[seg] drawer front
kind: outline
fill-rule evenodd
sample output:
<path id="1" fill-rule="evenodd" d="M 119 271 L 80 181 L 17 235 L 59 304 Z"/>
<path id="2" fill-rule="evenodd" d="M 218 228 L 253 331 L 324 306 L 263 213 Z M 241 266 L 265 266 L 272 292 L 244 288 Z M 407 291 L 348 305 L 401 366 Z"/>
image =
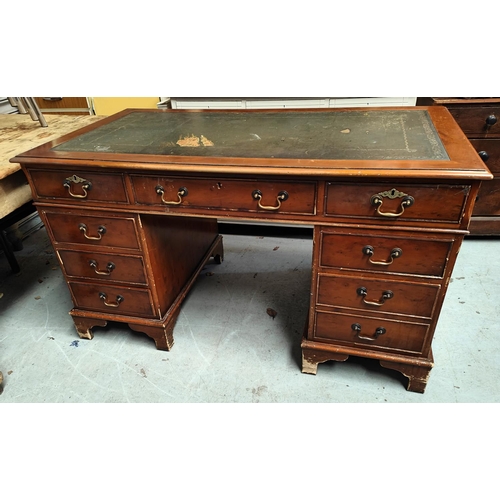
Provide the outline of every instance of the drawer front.
<path id="1" fill-rule="evenodd" d="M 464 206 L 471 187 L 467 185 L 450 185 L 386 184 L 366 184 L 332 183 L 328 182 L 327 187 L 325 210 L 325 215 L 330 216 L 366 219 L 377 221 L 426 221 L 452 223 L 457 224 L 461 222 Z"/>
<path id="2" fill-rule="evenodd" d="M 37 199 L 53 199 L 71 201 L 81 203 L 103 202 L 114 203 L 128 203 L 125 187 L 123 175 L 117 174 L 103 174 L 91 172 L 58 171 L 30 169 L 29 172 L 34 184 Z"/>
<path id="3" fill-rule="evenodd" d="M 236 180 L 190 179 L 162 177 L 138 177 L 132 176 L 132 183 L 136 203 L 144 205 L 162 206 L 173 210 L 195 208 L 252 212 L 295 214 L 304 214 L 311 215 L 315 214 L 316 183 L 312 182 L 301 182 L 297 183 L 288 181 Z"/>
<path id="4" fill-rule="evenodd" d="M 500 135 L 500 124 L 497 119 L 500 119 L 500 105 L 496 106 L 480 106 L 458 107 L 449 107 L 448 109 L 458 124 L 466 135 L 481 135 L 485 134 L 492 135 Z M 487 119 L 492 124 L 488 126 Z"/>
<path id="5" fill-rule="evenodd" d="M 474 216 L 489 215 L 500 215 L 500 177 L 492 180 L 483 182 L 481 185 L 474 208 L 473 214 Z"/>
<path id="6" fill-rule="evenodd" d="M 82 309 L 105 312 L 111 314 L 147 317 L 154 317 L 154 309 L 152 299 L 149 290 L 142 290 L 125 287 L 113 286 L 106 284 L 95 284 L 68 282 L 69 286 L 73 295 L 75 306 Z"/>
<path id="7" fill-rule="evenodd" d="M 71 278 L 92 278 L 107 281 L 126 282 L 132 284 L 141 284 L 145 285 L 147 282 L 142 257 L 138 256 L 123 256 L 111 254 L 71 251 L 73 250 L 62 250 L 58 252 L 64 270 L 67 276 Z"/>
<path id="8" fill-rule="evenodd" d="M 471 139 L 470 141 L 472 145 L 478 153 L 481 152 L 482 154 L 480 155 L 486 165 L 493 174 L 500 175 L 500 139 Z M 483 185 L 485 184 L 490 181 L 484 181 Z M 484 156 L 485 153 L 487 157 Z"/>
<path id="9" fill-rule="evenodd" d="M 433 285 L 403 282 L 383 279 L 371 279 L 366 277 L 329 275 L 321 274 L 318 278 L 317 305 L 357 309 L 365 311 L 400 314 L 430 319 L 441 285 Z"/>
<path id="10" fill-rule="evenodd" d="M 99 246 L 109 246 L 117 248 L 135 249 L 139 249 L 135 219 L 131 218 L 113 218 L 107 217 L 72 214 L 56 213 L 49 213 L 45 213 L 49 228 L 53 236 L 56 243 L 70 243 L 89 244 Z"/>
<path id="11" fill-rule="evenodd" d="M 394 236 L 381 233 L 374 235 L 366 231 L 352 232 L 346 232 L 340 233 L 331 233 L 325 232 L 321 233 L 320 254 L 320 266 L 348 270 L 355 270 L 379 272 L 409 275 L 443 277 L 447 261 L 453 244 L 453 240 L 430 239 L 416 235 Z"/>
<path id="12" fill-rule="evenodd" d="M 410 323 L 384 318 L 376 318 L 352 314 L 317 312 L 316 317 L 314 340 L 337 342 L 374 349 L 388 349 L 418 354 L 423 351 L 429 327 L 427 324 L 414 322 Z"/>

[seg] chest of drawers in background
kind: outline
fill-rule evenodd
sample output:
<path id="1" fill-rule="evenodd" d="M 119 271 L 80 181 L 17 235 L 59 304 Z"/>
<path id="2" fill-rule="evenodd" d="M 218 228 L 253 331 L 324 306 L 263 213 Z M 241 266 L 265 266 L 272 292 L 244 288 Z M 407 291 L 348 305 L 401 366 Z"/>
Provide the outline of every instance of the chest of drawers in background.
<path id="1" fill-rule="evenodd" d="M 432 97 L 433 104 L 445 106 L 450 112 L 482 159 L 495 177 L 491 182 L 483 183 L 477 198 L 470 225 L 470 232 L 474 235 L 500 235 L 500 102 L 500 98 L 452 98 Z"/>

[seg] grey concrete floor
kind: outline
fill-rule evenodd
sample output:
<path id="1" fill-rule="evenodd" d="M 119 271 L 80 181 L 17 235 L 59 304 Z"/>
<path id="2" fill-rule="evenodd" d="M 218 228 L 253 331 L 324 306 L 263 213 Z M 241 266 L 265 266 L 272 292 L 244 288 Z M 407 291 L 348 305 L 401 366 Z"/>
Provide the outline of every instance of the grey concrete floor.
<path id="1" fill-rule="evenodd" d="M 69 293 L 46 233 L 43 227 L 24 240 L 24 249 L 16 253 L 22 272 L 13 276 L 4 255 L 0 257 L 0 364 L 4 379 L 0 402 L 175 403 L 233 402 L 244 403 L 375 403 L 500 402 L 500 380 L 499 304 L 500 296 L 500 239 L 467 239 L 462 246 L 435 335 L 433 346 L 435 362 L 425 394 L 406 392 L 402 374 L 380 367 L 376 361 L 351 358 L 343 363 L 329 362 L 319 365 L 317 376 L 301 374 L 300 343 L 308 305 L 312 242 L 308 236 L 268 236 L 224 234 L 225 259 L 222 265 L 208 264 L 184 303 L 174 331 L 175 344 L 171 352 L 157 351 L 151 339 L 118 323 L 111 323 L 105 328 L 94 328 L 95 337 L 91 341 L 79 339 L 68 312 L 72 306 Z M 269 307 L 278 313 L 274 319 L 265 312 Z"/>

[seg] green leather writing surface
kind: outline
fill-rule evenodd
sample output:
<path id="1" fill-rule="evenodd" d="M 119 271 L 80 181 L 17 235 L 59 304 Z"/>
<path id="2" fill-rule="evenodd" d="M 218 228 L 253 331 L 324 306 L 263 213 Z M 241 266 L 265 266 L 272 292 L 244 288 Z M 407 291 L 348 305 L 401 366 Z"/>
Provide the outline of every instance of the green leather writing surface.
<path id="1" fill-rule="evenodd" d="M 356 110 L 328 112 L 300 111 L 283 113 L 271 111 L 253 113 L 243 112 L 133 112 L 55 147 L 54 151 L 194 156 L 260 158 L 397 160 L 449 160 L 448 156 L 426 110 L 388 110 Z"/>

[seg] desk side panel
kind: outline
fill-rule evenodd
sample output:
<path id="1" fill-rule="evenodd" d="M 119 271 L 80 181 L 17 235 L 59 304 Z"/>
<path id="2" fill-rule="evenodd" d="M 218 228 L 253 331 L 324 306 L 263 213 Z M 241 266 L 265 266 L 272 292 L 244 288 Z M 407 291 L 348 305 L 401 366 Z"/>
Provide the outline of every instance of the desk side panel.
<path id="1" fill-rule="evenodd" d="M 173 304 L 205 256 L 218 235 L 217 219 L 183 218 L 142 214 L 140 218 L 140 222 L 146 261 L 151 283 L 154 283 L 161 318 Z"/>

